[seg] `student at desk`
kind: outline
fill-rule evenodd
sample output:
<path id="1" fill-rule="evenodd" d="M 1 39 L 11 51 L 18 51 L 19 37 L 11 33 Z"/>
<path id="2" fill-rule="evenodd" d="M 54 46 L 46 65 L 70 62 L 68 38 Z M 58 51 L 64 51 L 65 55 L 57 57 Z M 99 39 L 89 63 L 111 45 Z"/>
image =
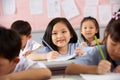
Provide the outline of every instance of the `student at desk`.
<path id="1" fill-rule="evenodd" d="M 81 47 L 80 42 L 79 44 L 77 35 L 74 30 L 72 26 L 66 18 L 58 17 L 56 18 L 55 18 L 52 20 L 50 22 L 47 27 L 47 28 L 43 37 L 43 44 L 45 47 L 40 49 L 37 51 L 36 52 L 38 53 L 33 53 L 27 56 L 27 58 L 29 58 L 33 60 L 41 60 L 41 58 L 44 59 L 56 59 L 57 57 L 61 57 L 68 56 L 73 54 L 76 48 L 77 47 Z M 81 54 L 83 51 L 84 50 L 81 50 Z M 46 54 L 41 54 L 44 53 Z"/>
<path id="2" fill-rule="evenodd" d="M 104 74 L 110 71 L 115 72 L 116 72 L 120 73 L 120 11 L 119 11 L 113 15 L 113 18 L 112 18 L 107 26 L 107 29 L 109 26 L 109 30 L 108 28 L 107 33 L 105 39 L 105 44 L 100 46 L 102 47 L 102 49 L 104 53 L 103 52 L 103 56 L 102 57 L 99 51 L 99 48 L 96 46 L 88 52 L 87 51 L 87 55 L 80 57 L 82 58 L 78 57 L 76 60 L 76 63 L 71 64 L 68 66 L 67 66 L 66 70 L 66 74 L 75 74 L 79 75 L 80 73 L 93 74 Z"/>
<path id="3" fill-rule="evenodd" d="M 99 25 L 96 19 L 92 17 L 84 17 L 82 21 L 81 20 L 80 32 L 81 34 L 80 41 L 83 46 L 92 46 L 96 45 L 96 41 L 94 39 L 95 34 L 98 39 L 99 37 Z M 102 39 L 99 39 L 99 42 L 102 43 Z"/>
<path id="4" fill-rule="evenodd" d="M 46 67 L 44 64 L 39 62 L 39 63 L 34 62 L 31 60 L 29 60 L 23 57 L 21 58 L 19 58 L 19 53 L 21 46 L 21 40 L 19 36 L 15 31 L 9 29 L 3 28 L 5 27 L 0 26 L 0 80 L 45 80 L 50 78 L 51 76 L 51 71 L 47 68 Z"/>
<path id="5" fill-rule="evenodd" d="M 11 26 L 11 30 L 12 29 L 19 33 L 20 36 L 22 40 L 22 45 L 19 56 L 22 57 L 24 55 L 26 55 L 30 53 L 35 50 L 36 50 L 41 47 L 43 46 L 41 45 L 35 41 L 33 40 L 31 40 L 32 35 L 31 34 L 31 29 L 32 31 L 31 26 L 27 21 L 20 20 L 16 20 L 18 21 L 13 22 Z"/>

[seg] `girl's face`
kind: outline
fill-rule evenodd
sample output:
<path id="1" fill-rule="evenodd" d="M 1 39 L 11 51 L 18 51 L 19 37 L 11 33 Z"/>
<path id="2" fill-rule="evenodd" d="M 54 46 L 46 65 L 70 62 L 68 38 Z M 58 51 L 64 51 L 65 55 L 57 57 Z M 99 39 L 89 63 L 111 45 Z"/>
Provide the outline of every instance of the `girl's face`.
<path id="1" fill-rule="evenodd" d="M 112 37 L 108 36 L 106 44 L 107 44 L 107 49 L 108 53 L 112 59 L 116 61 L 120 61 L 120 42 L 115 42 L 110 38 Z"/>
<path id="2" fill-rule="evenodd" d="M 95 23 L 89 20 L 86 21 L 84 21 L 81 27 L 81 34 L 88 40 L 94 37 L 95 33 L 99 32 L 98 31 L 96 28 L 95 24 L 93 24 Z"/>
<path id="3" fill-rule="evenodd" d="M 72 36 L 71 35 L 69 30 L 66 25 L 62 22 L 58 22 L 58 23 L 54 25 L 52 32 L 52 40 L 55 45 L 59 48 L 67 46 Z"/>

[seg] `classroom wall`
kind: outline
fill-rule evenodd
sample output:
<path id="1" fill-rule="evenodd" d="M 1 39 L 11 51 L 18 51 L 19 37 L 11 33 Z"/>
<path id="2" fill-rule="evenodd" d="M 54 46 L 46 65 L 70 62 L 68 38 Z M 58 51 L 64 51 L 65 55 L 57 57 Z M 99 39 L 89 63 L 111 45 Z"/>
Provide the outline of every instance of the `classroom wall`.
<path id="1" fill-rule="evenodd" d="M 4 14 L 3 8 L 2 1 L 2 0 L 0 0 L 0 24 L 7 27 L 8 28 L 10 28 L 10 26 L 14 21 L 19 20 L 23 20 L 28 21 L 31 25 L 32 27 L 32 31 L 33 39 L 39 42 L 40 42 L 40 37 L 42 37 L 47 26 L 47 25 L 51 19 L 54 19 L 52 18 L 48 18 L 48 17 L 47 0 L 42 0 L 42 5 L 43 9 L 42 7 L 43 12 L 39 14 L 31 14 L 30 12 L 30 8 L 29 3 L 30 5 L 30 0 L 15 0 L 15 13 L 13 14 Z M 90 8 L 93 7 L 97 8 L 96 9 L 96 18 L 98 21 L 100 25 L 100 36 L 103 37 L 103 33 L 106 25 L 107 25 L 107 23 L 103 24 L 100 21 L 100 14 L 102 14 L 104 18 L 105 17 L 104 19 L 109 18 L 111 18 L 111 15 L 112 15 L 114 11 L 116 11 L 119 7 L 120 9 L 120 0 L 98 0 L 98 4 L 96 5 L 91 5 Z M 83 18 L 85 14 L 84 15 L 85 8 L 87 5 L 86 6 L 86 1 L 91 1 L 89 0 L 73 0 L 75 4 L 75 6 L 76 6 L 79 13 L 80 14 L 76 16 L 69 19 L 68 19 L 74 28 L 78 35 L 79 37 L 79 31 L 80 23 Z M 60 1 L 60 7 L 61 13 L 61 17 L 66 17 L 66 16 L 62 7 L 62 5 L 65 0 L 57 0 Z M 103 5 L 109 6 L 110 12 L 111 13 L 108 13 L 106 12 L 109 12 L 107 10 L 103 11 L 100 11 L 99 8 L 101 6 L 105 6 Z M 95 11 L 91 10 L 89 13 L 88 11 L 88 15 L 92 13 L 93 12 Z M 107 14 L 103 13 L 100 12 L 105 12 L 107 13 Z M 7 1 L 8 0 L 4 0 L 3 1 Z M 95 0 L 90 0 L 93 1 Z M 89 7 L 88 10 L 89 11 Z M 110 14 L 112 14 L 110 15 L 108 15 Z M 8 4 L 9 6 L 9 3 Z"/>
<path id="2" fill-rule="evenodd" d="M 47 25 L 52 18 L 48 18 L 47 0 L 42 0 L 42 4 L 43 10 L 42 8 L 43 12 L 40 14 L 31 14 L 30 11 L 30 0 L 15 0 L 15 13 L 13 14 L 4 14 L 3 9 L 2 2 L 2 0 L 0 0 L 0 24 L 1 24 L 9 28 L 12 23 L 16 20 L 20 19 L 25 20 L 29 22 L 30 22 L 30 23 L 32 27 L 33 31 L 43 31 L 45 30 Z M 74 28 L 79 28 L 80 22 L 83 19 L 84 15 L 84 10 L 87 5 L 86 6 L 86 1 L 91 1 L 89 0 L 72 0 L 74 1 L 76 6 L 79 13 L 80 14 L 76 16 L 71 18 L 70 20 L 69 18 L 70 23 L 72 24 Z M 96 5 L 92 5 L 89 7 L 96 7 L 96 11 L 97 11 L 96 15 L 97 15 L 96 19 L 97 19 L 101 27 L 103 27 L 107 24 L 101 24 L 100 21 L 99 16 L 99 12 L 103 12 L 101 11 L 99 11 L 99 6 L 105 5 L 110 6 L 110 8 L 111 12 L 109 14 L 112 14 L 114 10 L 112 9 L 114 9 L 114 5 L 120 5 L 120 0 L 98 0 L 98 4 Z M 65 0 L 57 0 L 60 1 L 60 7 L 61 13 L 61 17 L 66 17 L 62 7 L 62 5 Z M 107 18 L 108 14 L 104 14 L 105 18 L 106 16 Z M 116 4 L 115 2 L 111 3 L 112 1 L 116 1 Z M 89 14 L 93 12 L 92 10 L 91 12 L 87 13 Z M 3 1 L 7 1 L 8 0 L 3 0 Z M 95 0 L 90 0 L 93 1 Z M 9 6 L 9 3 L 8 4 Z"/>

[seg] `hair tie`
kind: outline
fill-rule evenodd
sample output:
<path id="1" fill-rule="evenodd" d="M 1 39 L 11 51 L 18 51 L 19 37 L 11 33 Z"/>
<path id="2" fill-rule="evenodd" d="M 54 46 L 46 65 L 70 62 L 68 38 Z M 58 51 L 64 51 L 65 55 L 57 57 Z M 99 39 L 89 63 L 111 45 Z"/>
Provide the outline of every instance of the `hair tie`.
<path id="1" fill-rule="evenodd" d="M 116 20 L 120 19 L 120 12 L 115 12 L 112 18 Z"/>

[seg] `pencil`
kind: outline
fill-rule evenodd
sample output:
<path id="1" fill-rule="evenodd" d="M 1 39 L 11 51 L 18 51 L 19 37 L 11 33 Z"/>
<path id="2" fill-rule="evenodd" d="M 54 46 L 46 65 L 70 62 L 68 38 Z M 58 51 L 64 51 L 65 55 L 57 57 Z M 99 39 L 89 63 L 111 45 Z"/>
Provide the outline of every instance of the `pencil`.
<path id="1" fill-rule="evenodd" d="M 51 51 L 54 51 L 52 47 L 43 39 L 42 40 L 47 46 Z"/>
<path id="2" fill-rule="evenodd" d="M 81 44 L 82 42 L 82 40 L 80 38 L 78 39 Z"/>
<path id="3" fill-rule="evenodd" d="M 101 47 L 96 36 L 94 36 L 96 43 L 100 52 L 100 54 L 103 60 L 104 58 L 105 60 L 105 57 Z"/>

